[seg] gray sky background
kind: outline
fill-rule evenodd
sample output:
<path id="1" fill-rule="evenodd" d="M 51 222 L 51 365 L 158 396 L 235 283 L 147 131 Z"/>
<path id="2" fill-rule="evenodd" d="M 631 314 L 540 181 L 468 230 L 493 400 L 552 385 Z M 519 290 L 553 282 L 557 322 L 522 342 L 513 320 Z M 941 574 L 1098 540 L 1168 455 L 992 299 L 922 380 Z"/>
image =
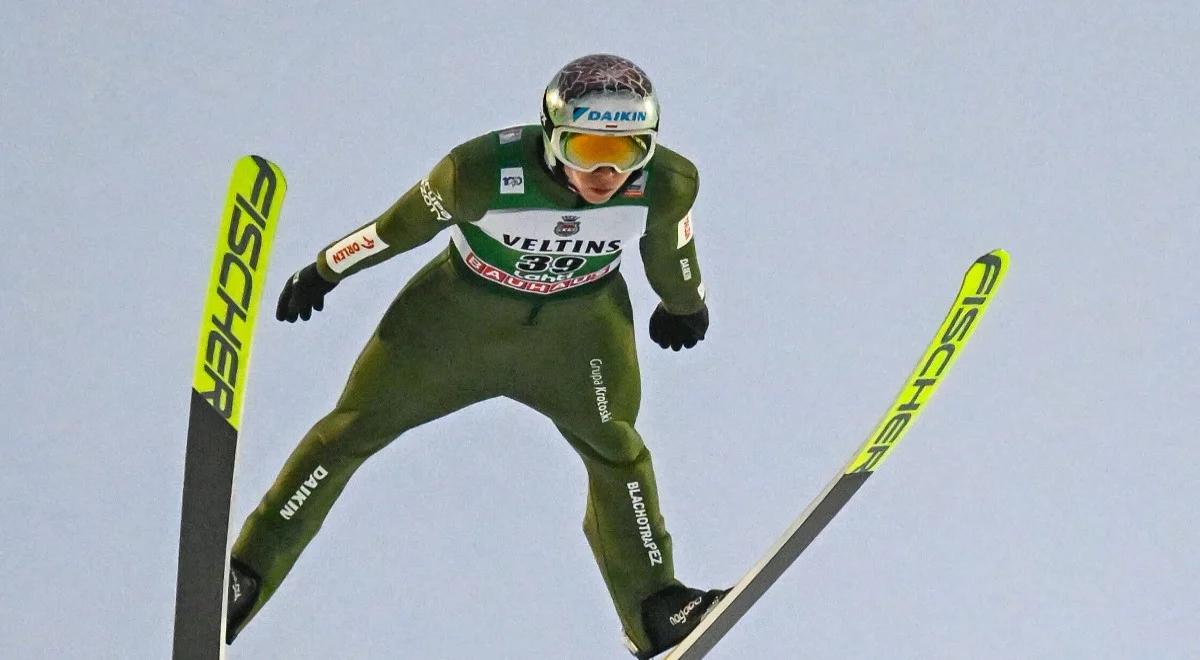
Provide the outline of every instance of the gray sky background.
<path id="1" fill-rule="evenodd" d="M 654 301 L 636 261 L 629 262 L 645 384 L 640 427 L 654 453 L 681 578 L 700 585 L 733 584 L 839 469 L 882 414 L 940 321 L 969 262 L 995 246 L 1012 252 L 1011 275 L 968 350 L 917 428 L 786 576 L 712 653 L 711 658 L 1196 658 L 1200 617 L 1195 426 L 1199 225 L 1200 8 L 1193 2 L 1092 3 L 574 3 L 548 7 L 446 1 L 424 5 L 298 2 L 245 9 L 237 3 L 5 3 L 0 12 L 0 179 L 5 247 L 0 342 L 7 375 L 1 399 L 5 504 L 0 510 L 0 656 L 157 659 L 169 653 L 184 443 L 193 351 L 218 217 L 233 160 L 253 151 L 279 162 L 290 182 L 269 276 L 267 312 L 286 277 L 329 241 L 381 211 L 454 145 L 490 129 L 537 120 L 541 88 L 563 62 L 588 52 L 618 52 L 644 65 L 662 93 L 662 141 L 694 159 L 704 181 L 694 217 L 714 322 L 700 349 L 674 355 L 650 344 L 644 326 Z M 581 531 L 583 467 L 547 421 L 515 404 L 496 400 L 410 432 L 361 470 L 283 588 L 232 649 L 231 658 L 622 658 L 618 624 Z M 442 238 L 341 285 L 313 323 L 291 326 L 260 318 L 238 471 L 235 525 L 239 526 L 304 431 L 332 405 L 358 351 L 401 284 L 446 243 Z"/>

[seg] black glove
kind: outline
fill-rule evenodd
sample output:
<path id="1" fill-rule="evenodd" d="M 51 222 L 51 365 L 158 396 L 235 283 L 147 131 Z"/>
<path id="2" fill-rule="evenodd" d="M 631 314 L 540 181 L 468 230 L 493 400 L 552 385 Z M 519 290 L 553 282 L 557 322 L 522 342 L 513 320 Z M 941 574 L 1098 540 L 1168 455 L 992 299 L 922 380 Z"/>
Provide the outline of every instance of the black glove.
<path id="1" fill-rule="evenodd" d="M 315 262 L 294 273 L 285 284 L 277 305 L 276 318 L 280 321 L 294 322 L 298 319 L 309 320 L 313 310 L 322 311 L 324 296 L 335 287 L 337 283 L 327 281 L 320 275 Z"/>
<path id="2" fill-rule="evenodd" d="M 684 315 L 678 315 L 670 313 L 660 303 L 650 318 L 649 331 L 651 339 L 664 349 L 668 347 L 677 352 L 682 348 L 692 348 L 700 341 L 704 339 L 709 323 L 709 316 L 707 306 L 702 307 L 699 311 Z"/>

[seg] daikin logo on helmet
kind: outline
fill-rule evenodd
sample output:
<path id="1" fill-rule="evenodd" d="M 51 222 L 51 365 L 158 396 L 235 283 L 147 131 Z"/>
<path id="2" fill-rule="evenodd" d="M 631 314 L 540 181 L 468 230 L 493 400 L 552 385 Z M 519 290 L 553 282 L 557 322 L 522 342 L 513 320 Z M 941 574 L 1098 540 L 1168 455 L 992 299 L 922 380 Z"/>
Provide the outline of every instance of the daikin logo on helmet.
<path id="1" fill-rule="evenodd" d="M 587 121 L 621 122 L 646 122 L 648 118 L 647 112 L 642 111 L 627 111 L 593 110 L 588 107 L 579 107 L 574 109 L 573 114 L 573 120 L 577 121 L 586 116 Z"/>

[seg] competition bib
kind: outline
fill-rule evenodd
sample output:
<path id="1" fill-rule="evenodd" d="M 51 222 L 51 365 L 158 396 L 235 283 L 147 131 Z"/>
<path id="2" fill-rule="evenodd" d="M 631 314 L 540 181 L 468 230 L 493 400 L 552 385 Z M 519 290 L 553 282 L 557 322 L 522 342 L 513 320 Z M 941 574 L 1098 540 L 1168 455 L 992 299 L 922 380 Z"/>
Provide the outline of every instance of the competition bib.
<path id="1" fill-rule="evenodd" d="M 478 222 L 453 226 L 450 230 L 457 250 L 468 267 L 479 276 L 512 289 L 534 294 L 553 294 L 596 281 L 617 269 L 624 246 L 638 240 L 645 232 L 647 207 L 629 205 L 573 210 L 533 209 L 490 210 Z"/>

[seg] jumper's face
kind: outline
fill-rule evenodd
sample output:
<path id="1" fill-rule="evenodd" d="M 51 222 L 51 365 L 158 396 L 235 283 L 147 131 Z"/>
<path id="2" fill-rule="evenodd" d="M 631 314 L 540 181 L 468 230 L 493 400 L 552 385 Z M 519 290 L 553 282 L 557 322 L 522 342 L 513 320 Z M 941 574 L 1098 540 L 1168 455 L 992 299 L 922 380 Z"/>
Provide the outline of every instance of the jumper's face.
<path id="1" fill-rule="evenodd" d="M 590 204 L 600 204 L 608 201 L 630 176 L 632 172 L 619 173 L 614 167 L 601 167 L 588 173 L 565 166 L 563 170 L 568 181 L 583 199 Z"/>

